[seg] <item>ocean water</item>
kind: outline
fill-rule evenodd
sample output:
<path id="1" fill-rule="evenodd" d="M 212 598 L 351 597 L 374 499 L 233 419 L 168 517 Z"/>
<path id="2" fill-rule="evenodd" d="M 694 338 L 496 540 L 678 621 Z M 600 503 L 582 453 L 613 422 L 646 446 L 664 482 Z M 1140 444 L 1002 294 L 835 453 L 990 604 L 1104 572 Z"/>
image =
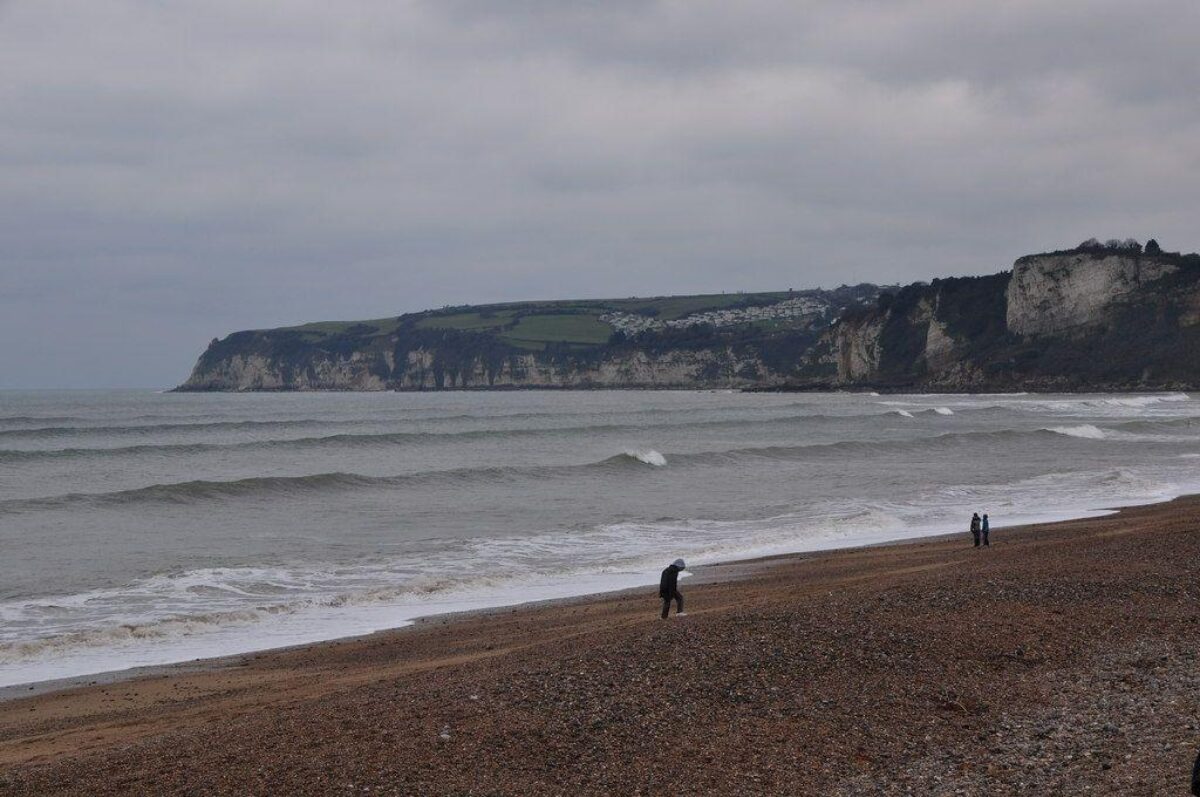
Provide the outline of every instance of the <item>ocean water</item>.
<path id="1" fill-rule="evenodd" d="M 1184 394 L 912 396 L 637 391 L 365 394 L 171 394 L 120 392 L 0 392 L 0 686 L 296 644 L 401 626 L 416 616 L 657 583 L 663 565 L 681 555 L 692 564 L 921 536 L 966 528 L 971 511 L 989 512 L 999 540 L 1006 524 L 1082 515 L 1113 506 L 1162 500 L 1200 488 L 1200 402 Z"/>

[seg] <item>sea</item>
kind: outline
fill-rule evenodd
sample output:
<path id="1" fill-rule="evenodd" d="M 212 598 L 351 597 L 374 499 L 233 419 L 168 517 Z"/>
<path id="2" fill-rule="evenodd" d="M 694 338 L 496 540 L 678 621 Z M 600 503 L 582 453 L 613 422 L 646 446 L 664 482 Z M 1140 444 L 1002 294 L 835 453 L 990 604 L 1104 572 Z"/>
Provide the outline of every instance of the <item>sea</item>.
<path id="1" fill-rule="evenodd" d="M 656 611 L 654 590 L 661 568 L 679 556 L 693 566 L 772 554 L 818 550 L 961 532 L 966 545 L 971 512 L 989 513 L 995 544 L 1003 545 L 1006 525 L 1087 515 L 1200 490 L 1200 399 L 1181 393 L 1101 395 L 882 395 L 656 391 L 204 394 L 143 391 L 0 392 L 0 687 L 309 643 L 397 627 L 423 616 L 645 586 L 648 612 Z"/>

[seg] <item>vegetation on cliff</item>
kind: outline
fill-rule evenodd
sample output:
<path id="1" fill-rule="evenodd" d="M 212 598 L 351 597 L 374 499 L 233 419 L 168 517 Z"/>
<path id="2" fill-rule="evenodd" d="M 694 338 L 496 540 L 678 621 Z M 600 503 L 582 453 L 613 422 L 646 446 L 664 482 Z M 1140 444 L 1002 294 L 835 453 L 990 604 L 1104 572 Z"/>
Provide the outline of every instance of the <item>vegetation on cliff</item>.
<path id="1" fill-rule="evenodd" d="M 1132 239 L 1101 242 L 1092 239 L 1075 248 L 1026 256 L 1016 260 L 1013 271 L 982 277 L 940 279 L 881 294 L 875 305 L 848 312 L 838 324 L 843 349 L 876 352 L 873 363 L 856 363 L 854 383 L 878 388 L 959 390 L 1191 388 L 1200 384 L 1200 255 L 1165 252 L 1152 240 L 1145 248 Z M 1077 324 L 1040 334 L 1019 334 L 1007 322 L 1010 310 L 1022 297 L 1014 289 L 1014 274 L 1030 271 L 1041 277 L 1038 312 L 1050 318 L 1068 314 L 1082 317 Z M 1132 282 L 1128 274 L 1151 276 Z M 930 350 L 931 338 L 937 338 L 940 346 Z"/>
<path id="2" fill-rule="evenodd" d="M 781 378 L 795 374 L 799 356 L 846 308 L 874 300 L 880 289 L 867 284 L 830 290 L 742 293 L 605 300 L 573 300 L 453 307 L 369 321 L 321 322 L 286 328 L 237 332 L 210 344 L 183 389 L 315 389 L 345 387 L 473 387 L 520 386 L 534 367 L 550 373 L 537 384 L 553 387 L 555 374 L 584 374 L 604 362 L 662 358 L 671 353 L 721 352 L 696 363 L 696 374 L 682 378 L 680 386 L 693 379 L 754 384 L 771 372 Z M 755 310 L 790 303 L 809 308 L 779 317 Z M 627 332 L 613 318 L 644 318 L 649 327 Z M 353 362 L 353 384 L 346 383 L 347 363 Z"/>
<path id="3" fill-rule="evenodd" d="M 986 276 L 945 278 L 901 287 L 845 286 L 835 290 L 537 302 L 451 307 L 370 321 L 313 323 L 295 327 L 238 332 L 210 344 L 182 389 L 421 389 L 511 387 L 763 387 L 804 389 L 851 386 L 891 389 L 1053 389 L 1189 387 L 1200 385 L 1200 255 L 1163 251 L 1156 241 L 1090 240 L 1074 248 L 1018 258 L 1012 270 Z"/>

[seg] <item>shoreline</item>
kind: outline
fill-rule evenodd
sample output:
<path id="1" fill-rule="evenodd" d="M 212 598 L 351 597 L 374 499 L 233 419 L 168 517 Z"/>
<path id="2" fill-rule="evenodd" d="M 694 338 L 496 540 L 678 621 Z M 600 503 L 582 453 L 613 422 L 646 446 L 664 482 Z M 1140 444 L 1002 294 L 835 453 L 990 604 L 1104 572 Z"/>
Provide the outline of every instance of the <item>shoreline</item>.
<path id="1" fill-rule="evenodd" d="M 432 625 L 472 620 L 484 621 L 488 617 L 516 611 L 535 611 L 546 608 L 567 607 L 605 598 L 620 598 L 644 594 L 657 588 L 648 583 L 642 586 L 627 587 L 580 594 L 421 615 L 399 625 L 374 631 L 282 646 L 167 663 L 138 666 L 67 677 L 0 686 L 0 706 L 10 701 L 96 686 L 112 686 L 131 681 L 218 671 L 243 666 L 249 660 L 277 654 L 281 655 L 320 647 L 367 641 L 377 638 L 402 634 Z M 764 555 L 700 565 L 680 583 L 686 588 L 752 577 L 775 564 L 801 557 L 882 546 L 901 545 L 958 536 L 949 533 L 824 549 Z"/>
<path id="2" fill-rule="evenodd" d="M 91 672 L 4 685 L 0 685 L 0 702 L 87 686 L 110 685 L 146 677 L 158 677 L 237 666 L 252 657 L 398 633 L 433 622 L 458 618 L 476 618 L 520 608 L 532 608 L 581 602 L 608 596 L 617 596 L 655 589 L 655 572 L 647 572 L 645 584 L 585 591 L 567 595 L 500 602 L 463 609 L 430 612 L 397 619 L 396 624 L 363 632 L 304 640 L 288 644 Z M 775 551 L 780 546 L 764 546 L 768 553 L 756 553 L 750 548 L 747 555 L 701 564 L 689 570 L 686 585 L 703 585 L 718 577 L 714 568 L 723 568 L 726 575 L 739 565 L 748 565 L 741 577 L 748 578 L 773 563 L 810 555 L 957 538 L 967 532 L 936 530 L 926 533 L 885 531 L 842 540 L 813 539 L 809 547 Z M 1180 494 L 1143 502 L 1137 502 L 1096 509 L 1069 509 L 1033 516 L 1031 520 L 993 526 L 994 530 L 1008 532 L 1026 527 L 1102 517 L 1128 508 L 1168 503 L 1188 495 Z"/>
<path id="3" fill-rule="evenodd" d="M 388 793 L 637 793 L 670 780 L 702 793 L 891 793 L 904 785 L 925 792 L 1078 791 L 1160 793 L 1182 782 L 1200 740 L 1200 660 L 1193 646 L 1200 603 L 1193 566 L 1200 551 L 1200 497 L 1192 496 L 1088 518 L 997 529 L 990 550 L 975 551 L 962 533 L 896 543 L 721 563 L 683 585 L 689 616 L 662 623 L 651 588 L 437 617 L 398 630 L 206 662 L 200 666 L 10 699 L 0 703 L 0 788 L 14 794 L 330 793 L 350 782 Z M 445 763 L 450 753 L 473 762 L 466 770 Z"/>
<path id="4" fill-rule="evenodd" d="M 1188 393 L 1200 390 L 1198 385 L 1169 383 L 1160 386 L 1142 385 L 1092 385 L 1082 386 L 1008 385 L 1002 384 L 982 386 L 977 390 L 940 388 L 936 385 L 898 385 L 866 383 L 840 386 L 824 383 L 809 385 L 620 385 L 588 386 L 523 385 L 428 388 L 252 388 L 240 389 L 218 388 L 186 388 L 181 385 L 171 388 L 145 389 L 164 394 L 379 394 L 392 393 L 407 394 L 549 392 L 601 392 L 605 391 L 634 392 L 732 392 L 752 394 L 810 394 L 814 393 L 849 394 L 968 396 L 993 395 L 1079 395 L 1102 394 L 1143 395 L 1167 393 Z"/>

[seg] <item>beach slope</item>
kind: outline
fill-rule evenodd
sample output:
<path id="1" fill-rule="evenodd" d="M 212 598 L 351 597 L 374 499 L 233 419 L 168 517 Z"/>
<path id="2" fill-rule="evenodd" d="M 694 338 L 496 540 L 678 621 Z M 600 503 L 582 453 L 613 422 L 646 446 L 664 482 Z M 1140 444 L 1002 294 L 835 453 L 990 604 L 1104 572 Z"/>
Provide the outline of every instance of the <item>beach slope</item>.
<path id="1" fill-rule="evenodd" d="M 0 792 L 7 795 L 210 794 L 854 794 L 1183 794 L 1200 739 L 1200 531 L 1200 500 L 1189 498 L 1099 518 L 995 532 L 991 549 L 971 549 L 967 536 L 714 567 L 684 586 L 689 615 L 660 622 L 654 590 L 430 621 L 396 632 L 225 661 L 206 666 L 0 702 Z"/>

